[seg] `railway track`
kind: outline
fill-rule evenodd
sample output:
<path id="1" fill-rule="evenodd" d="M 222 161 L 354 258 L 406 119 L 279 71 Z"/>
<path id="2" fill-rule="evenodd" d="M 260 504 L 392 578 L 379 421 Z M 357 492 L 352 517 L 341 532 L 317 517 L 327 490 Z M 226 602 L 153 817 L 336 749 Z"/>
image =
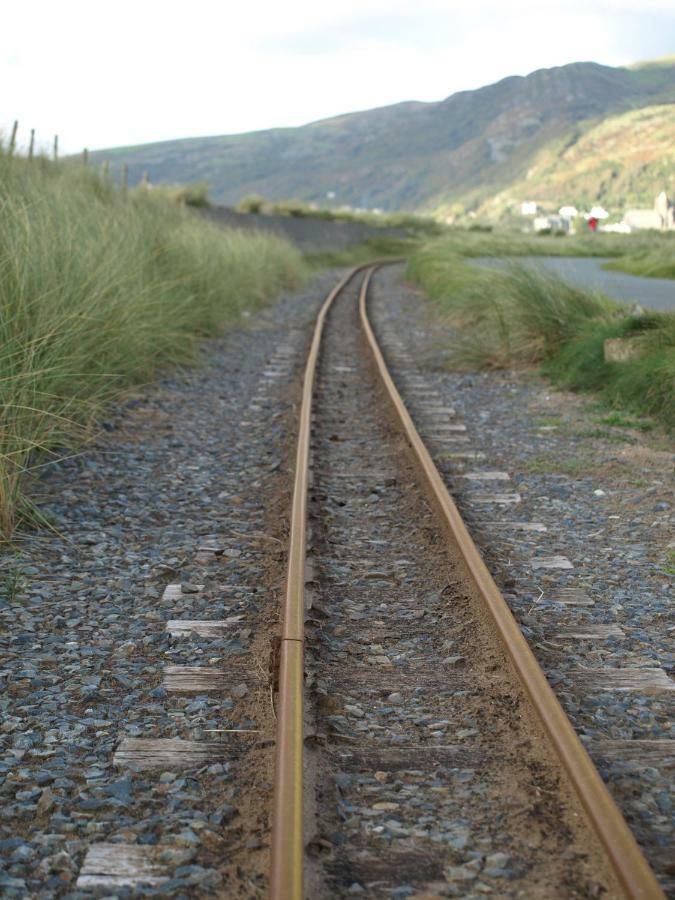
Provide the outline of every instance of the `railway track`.
<path id="1" fill-rule="evenodd" d="M 368 319 L 367 294 L 374 267 L 352 271 L 330 293 L 319 315 L 305 372 L 293 498 L 287 586 L 282 619 L 271 884 L 272 897 L 408 896 L 631 897 L 655 898 L 664 896 L 629 830 L 563 712 L 480 557 L 392 381 Z M 458 457 L 471 455 L 450 410 L 437 409 L 439 427 L 456 440 Z"/>
<path id="2" fill-rule="evenodd" d="M 217 484 L 227 483 L 228 508 L 195 542 L 193 563 L 170 562 L 184 578 L 166 585 L 165 565 L 156 574 L 164 585 L 159 607 L 132 628 L 149 645 L 149 627 L 164 654 L 145 659 L 146 691 L 153 688 L 152 725 L 134 725 L 142 688 L 131 698 L 115 692 L 121 718 L 105 700 L 105 719 L 95 719 L 97 742 L 87 740 L 83 787 L 74 766 L 48 790 L 29 792 L 38 825 L 22 814 L 19 831 L 61 841 L 39 871 L 55 897 L 68 881 L 54 868 L 78 860 L 75 896 L 133 890 L 164 895 L 263 897 L 269 888 L 274 900 L 353 896 L 382 897 L 663 898 L 663 893 L 548 685 L 470 538 L 394 386 L 368 318 L 367 297 L 376 266 L 353 270 L 331 291 L 318 316 L 303 379 L 295 467 L 286 440 L 304 328 L 269 355 L 237 440 L 250 452 L 237 458 L 242 470 L 218 472 Z M 480 471 L 482 462 L 469 447 L 462 423 L 411 374 L 408 389 L 452 456 Z M 266 664 L 279 613 L 277 592 L 285 580 L 278 658 Z M 208 457 L 186 458 L 186 485 L 209 469 Z M 125 642 L 115 651 L 122 660 L 133 660 L 139 645 Z M 249 475 L 253 480 L 247 507 L 237 485 Z M 13 791 L 30 772 L 27 766 L 4 785 Z M 7 896 L 24 896 L 12 872 Z M 284 469 L 295 471 L 292 500 Z M 228 549 L 226 535 L 238 535 L 238 549 Z M 94 688 L 86 684 L 87 703 L 96 704 Z M 61 827 L 78 842 L 49 833 Z M 122 739 L 107 732 L 115 719 Z M 74 655 L 71 670 L 83 667 Z"/>

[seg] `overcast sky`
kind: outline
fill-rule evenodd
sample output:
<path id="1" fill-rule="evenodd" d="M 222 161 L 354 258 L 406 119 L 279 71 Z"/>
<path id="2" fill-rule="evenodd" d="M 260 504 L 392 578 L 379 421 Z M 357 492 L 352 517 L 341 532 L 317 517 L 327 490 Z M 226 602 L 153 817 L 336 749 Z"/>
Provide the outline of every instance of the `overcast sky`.
<path id="1" fill-rule="evenodd" d="M 20 143 L 25 143 L 31 126 L 46 146 L 57 131 L 65 152 L 191 136 L 230 133 L 302 123 L 342 113 L 411 99 L 439 100 L 458 90 L 476 88 L 509 75 L 580 60 L 616 65 L 675 53 L 675 0 L 380 0 L 339 0 L 330 4 L 315 0 L 161 0 L 120 0 L 103 4 L 97 0 L 33 0 L 29 3 L 3 3 L 0 49 L 0 127 L 6 135 L 15 117 L 20 121 Z"/>

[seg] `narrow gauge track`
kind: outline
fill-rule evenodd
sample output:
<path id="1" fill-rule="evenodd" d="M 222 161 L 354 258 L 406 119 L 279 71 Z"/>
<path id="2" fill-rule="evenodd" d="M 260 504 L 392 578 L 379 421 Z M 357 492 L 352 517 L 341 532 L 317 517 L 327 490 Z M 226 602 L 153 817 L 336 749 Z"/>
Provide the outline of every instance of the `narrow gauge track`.
<path id="1" fill-rule="evenodd" d="M 629 830 L 563 712 L 480 557 L 391 380 L 367 317 L 367 290 L 375 269 L 369 267 L 358 290 L 360 268 L 349 273 L 332 291 L 320 312 L 307 364 L 301 410 L 281 644 L 271 890 L 274 900 L 307 896 L 471 896 L 663 898 L 663 894 Z"/>

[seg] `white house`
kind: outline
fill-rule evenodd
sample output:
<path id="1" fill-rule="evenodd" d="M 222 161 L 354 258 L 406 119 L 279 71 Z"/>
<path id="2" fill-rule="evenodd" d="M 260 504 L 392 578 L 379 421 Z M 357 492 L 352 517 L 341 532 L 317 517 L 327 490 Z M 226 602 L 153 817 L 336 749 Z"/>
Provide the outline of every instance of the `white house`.
<path id="1" fill-rule="evenodd" d="M 531 215 L 536 215 L 538 211 L 539 207 L 538 203 L 534 201 L 526 201 L 521 203 L 520 210 L 522 215 L 526 216 Z"/>
<path id="2" fill-rule="evenodd" d="M 623 219 L 623 223 L 632 229 L 641 230 L 650 229 L 661 230 L 663 226 L 661 217 L 657 211 L 652 209 L 630 209 L 625 212 Z"/>
<path id="3" fill-rule="evenodd" d="M 668 197 L 664 190 L 655 198 L 654 209 L 661 218 L 662 222 L 661 227 L 664 229 L 671 229 L 675 227 L 675 211 L 673 203 Z"/>
<path id="4" fill-rule="evenodd" d="M 546 216 L 539 216 L 534 219 L 533 226 L 535 232 L 551 231 L 566 232 L 570 231 L 570 220 L 561 216 L 551 215 Z"/>

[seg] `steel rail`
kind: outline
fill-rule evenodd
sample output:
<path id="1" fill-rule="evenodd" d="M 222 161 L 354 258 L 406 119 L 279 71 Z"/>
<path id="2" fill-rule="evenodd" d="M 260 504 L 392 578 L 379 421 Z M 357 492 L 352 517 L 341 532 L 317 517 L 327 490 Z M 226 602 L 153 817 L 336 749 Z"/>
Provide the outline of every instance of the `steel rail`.
<path id="1" fill-rule="evenodd" d="M 272 830 L 272 855 L 270 893 L 272 900 L 303 900 L 304 838 L 303 792 L 304 698 L 304 608 L 308 484 L 312 405 L 316 367 L 326 317 L 334 300 L 355 275 L 372 264 L 366 264 L 351 269 L 329 293 L 318 314 L 305 370 L 300 415 L 290 527 L 289 553 L 285 597 L 282 609 L 277 717 L 275 784 Z"/>
<path id="2" fill-rule="evenodd" d="M 467 568 L 488 610 L 519 677 L 561 762 L 565 768 L 593 829 L 601 841 L 613 870 L 627 897 L 633 900 L 665 900 L 665 896 L 638 844 L 556 697 L 500 591 L 489 572 L 454 503 L 439 472 L 418 432 L 389 372 L 367 314 L 367 297 L 369 285 L 376 268 L 369 269 L 362 283 L 359 300 L 360 320 L 380 378 L 432 498 L 460 551 Z"/>

